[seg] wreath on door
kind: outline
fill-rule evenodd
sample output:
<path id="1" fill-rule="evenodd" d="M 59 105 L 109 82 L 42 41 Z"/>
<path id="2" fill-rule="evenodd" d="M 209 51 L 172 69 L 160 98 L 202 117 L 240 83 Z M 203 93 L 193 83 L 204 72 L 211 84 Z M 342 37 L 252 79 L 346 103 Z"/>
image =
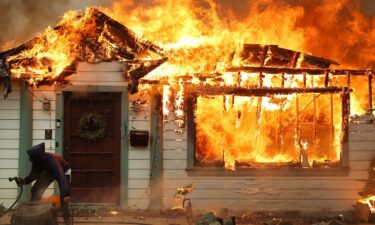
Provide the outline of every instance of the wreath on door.
<path id="1" fill-rule="evenodd" d="M 103 115 L 96 112 L 87 112 L 83 114 L 82 114 L 78 122 L 77 132 L 81 138 L 87 142 L 96 142 L 103 138 L 105 134 L 105 131 L 107 126 L 105 118 Z"/>

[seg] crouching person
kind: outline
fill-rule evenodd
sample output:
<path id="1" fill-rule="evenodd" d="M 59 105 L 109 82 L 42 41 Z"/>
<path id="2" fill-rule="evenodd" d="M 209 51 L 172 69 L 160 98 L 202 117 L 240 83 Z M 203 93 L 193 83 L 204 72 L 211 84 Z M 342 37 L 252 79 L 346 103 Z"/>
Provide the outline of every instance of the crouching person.
<path id="1" fill-rule="evenodd" d="M 40 144 L 36 145 L 27 150 L 27 154 L 29 155 L 29 159 L 32 163 L 32 168 L 30 174 L 26 177 L 20 180 L 19 185 L 29 184 L 34 181 L 35 182 L 31 189 L 31 201 L 40 201 L 44 192 L 52 182 L 56 180 L 58 184 L 60 193 L 60 198 L 63 215 L 65 224 L 69 225 L 71 220 L 70 219 L 70 213 L 68 209 L 69 198 L 70 194 L 69 186 L 70 178 L 70 172 L 71 172 L 69 163 L 62 157 L 58 155 L 53 153 L 45 152 L 45 147 L 44 142 Z"/>

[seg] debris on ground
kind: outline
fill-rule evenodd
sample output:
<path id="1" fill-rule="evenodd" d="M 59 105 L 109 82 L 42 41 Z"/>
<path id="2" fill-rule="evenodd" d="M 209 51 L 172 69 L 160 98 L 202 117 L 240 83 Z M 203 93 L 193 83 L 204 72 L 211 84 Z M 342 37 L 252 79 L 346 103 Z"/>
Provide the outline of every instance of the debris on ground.
<path id="1" fill-rule="evenodd" d="M 157 225 L 161 224 L 172 225 L 347 225 L 360 224 L 354 211 L 344 215 L 340 214 L 335 215 L 329 214 L 323 215 L 323 213 L 314 215 L 306 215 L 298 211 L 270 212 L 250 212 L 236 213 L 227 208 L 219 209 L 210 212 L 200 211 L 194 211 L 194 215 L 191 215 L 190 220 L 187 220 L 186 211 L 181 208 L 153 210 L 130 209 L 126 210 L 108 206 L 78 206 L 76 205 L 72 207 L 74 214 L 74 219 L 77 223 L 90 224 L 142 224 Z M 0 224 L 9 224 L 11 212 L 9 215 L 2 218 Z M 369 223 L 373 222 L 371 218 L 371 213 Z"/>
<path id="2" fill-rule="evenodd" d="M 6 210 L 6 209 L 2 203 L 0 205 L 0 217 Z"/>

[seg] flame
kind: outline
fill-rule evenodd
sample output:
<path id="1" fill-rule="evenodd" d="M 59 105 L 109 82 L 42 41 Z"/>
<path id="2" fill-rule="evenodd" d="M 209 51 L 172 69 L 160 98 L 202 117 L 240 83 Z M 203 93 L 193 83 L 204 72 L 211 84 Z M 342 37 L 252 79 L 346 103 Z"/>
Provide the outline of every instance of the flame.
<path id="1" fill-rule="evenodd" d="M 170 102 L 169 98 L 171 94 L 170 87 L 169 85 L 164 85 L 163 88 L 163 114 L 165 117 L 169 116 L 170 112 L 169 108 L 170 104 Z"/>
<path id="2" fill-rule="evenodd" d="M 138 4 L 134 1 L 123 0 L 114 3 L 111 8 L 101 8 L 106 14 L 128 26 L 137 34 L 137 43 L 147 39 L 160 46 L 168 57 L 168 61 L 147 75 L 145 79 L 167 80 L 168 85 L 163 86 L 163 111 L 166 118 L 170 115 L 170 105 L 174 106 L 175 121 L 179 127 L 184 127 L 185 109 L 184 103 L 185 93 L 185 84 L 189 82 L 201 87 L 220 86 L 224 88 L 243 87 L 269 88 L 282 86 L 287 88 L 324 87 L 325 75 L 313 76 L 283 74 L 284 80 L 278 75 L 251 73 L 228 73 L 227 68 L 246 64 L 240 54 L 243 43 L 277 44 L 283 47 L 334 59 L 343 63 L 342 67 L 355 68 L 370 68 L 375 60 L 375 48 L 373 44 L 375 32 L 372 28 L 375 23 L 375 19 L 367 17 L 360 12 L 360 5 L 357 1 L 343 0 L 333 1 L 325 0 L 314 3 L 287 4 L 283 1 L 262 0 L 258 1 L 247 1 L 221 4 L 213 0 L 196 1 L 192 0 L 175 1 L 169 0 L 156 0 L 150 5 Z M 232 95 L 218 96 L 198 96 L 195 112 L 196 132 L 196 160 L 204 162 L 223 162 L 226 168 L 234 168 L 236 163 L 240 161 L 254 163 L 275 162 L 282 163 L 299 162 L 300 148 L 294 144 L 304 139 L 308 144 L 302 146 L 308 155 L 309 163 L 327 161 L 336 162 L 340 160 L 342 123 L 341 108 L 341 97 L 337 94 L 322 95 L 314 94 L 302 94 L 300 95 L 286 95 L 242 97 Z M 116 42 L 111 42 L 106 33 L 109 25 L 105 23 L 102 31 L 98 37 L 96 22 L 91 19 L 94 9 L 89 9 L 83 14 L 72 11 L 65 14 L 56 28 L 49 28 L 28 44 L 33 47 L 7 58 L 8 63 L 18 64 L 10 70 L 17 78 L 32 74 L 26 78 L 30 84 L 36 84 L 47 78 L 54 80 L 74 62 L 81 59 L 81 53 L 85 52 L 83 42 L 89 37 L 95 37 L 94 43 L 100 44 L 104 59 L 109 59 L 118 47 Z M 366 77 L 351 77 L 351 84 L 354 90 L 351 101 L 351 114 L 361 114 L 368 109 L 367 101 Z M 332 76 L 331 85 L 347 86 L 346 76 Z M 139 51 L 140 59 L 154 59 L 154 55 Z M 272 54 L 269 49 L 263 61 L 272 62 Z M 245 13 L 239 14 L 233 10 L 234 5 L 242 7 Z M 302 67 L 303 55 L 296 62 L 296 68 Z M 311 133 L 311 126 L 315 126 L 317 133 Z M 185 81 L 182 76 L 192 77 L 190 81 Z M 343 15 L 348 16 L 351 20 L 341 19 Z M 94 56 L 89 62 L 97 62 Z M 317 22 L 323 17 L 325 22 Z M 199 79 L 204 75 L 207 79 Z"/>
<path id="3" fill-rule="evenodd" d="M 43 199 L 40 201 L 45 202 L 50 202 L 55 204 L 55 206 L 59 208 L 61 206 L 61 202 L 59 197 L 55 195 L 51 195 L 45 198 L 41 198 Z"/>
<path id="4" fill-rule="evenodd" d="M 362 199 L 358 201 L 364 204 L 367 204 L 369 207 L 372 213 L 375 213 L 375 195 L 371 196 L 369 196 L 363 199 Z"/>
<path id="5" fill-rule="evenodd" d="M 119 211 L 117 211 L 113 210 L 109 212 L 110 214 L 115 216 L 119 214 Z"/>
<path id="6" fill-rule="evenodd" d="M 303 102 L 301 95 L 299 99 L 300 115 L 298 119 L 298 128 L 295 114 L 296 96 L 277 96 L 275 101 L 268 97 L 243 97 L 235 96 L 234 100 L 226 100 L 234 97 L 230 96 L 220 96 L 208 97 L 200 96 L 197 103 L 196 116 L 197 147 L 196 158 L 200 161 L 205 162 L 224 161 L 226 168 L 235 168 L 235 163 L 241 161 L 254 163 L 275 162 L 287 163 L 292 162 L 299 162 L 299 147 L 294 144 L 300 138 L 304 139 L 302 144 L 309 157 L 310 164 L 314 161 L 322 162 L 327 160 L 335 162 L 340 159 L 341 148 L 340 144 L 341 130 L 341 112 L 334 115 L 335 122 L 330 123 L 330 117 L 331 113 L 329 105 L 330 98 L 308 94 Z M 314 136 L 314 131 L 312 125 L 313 115 L 312 102 L 319 102 L 316 112 L 316 118 L 319 128 L 317 136 Z M 257 120 L 257 114 L 258 101 L 261 101 L 262 110 Z M 297 129 L 302 131 L 297 136 Z M 340 102 L 338 96 L 335 103 Z M 308 145 L 309 140 L 314 144 Z M 335 127 L 330 128 L 331 124 Z"/>

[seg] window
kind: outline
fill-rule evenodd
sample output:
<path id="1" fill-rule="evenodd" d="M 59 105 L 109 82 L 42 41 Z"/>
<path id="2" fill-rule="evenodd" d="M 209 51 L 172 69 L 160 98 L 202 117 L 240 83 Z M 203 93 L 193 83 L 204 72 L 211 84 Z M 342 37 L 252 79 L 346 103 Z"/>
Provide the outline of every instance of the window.
<path id="1" fill-rule="evenodd" d="M 321 88 L 223 88 L 213 91 L 212 88 L 202 89 L 191 93 L 188 105 L 188 169 L 192 171 L 232 171 L 238 171 L 242 174 L 246 171 L 257 171 L 263 174 L 268 170 L 289 171 L 306 171 L 339 170 L 347 166 L 347 128 L 349 91 L 346 89 L 331 87 Z"/>

